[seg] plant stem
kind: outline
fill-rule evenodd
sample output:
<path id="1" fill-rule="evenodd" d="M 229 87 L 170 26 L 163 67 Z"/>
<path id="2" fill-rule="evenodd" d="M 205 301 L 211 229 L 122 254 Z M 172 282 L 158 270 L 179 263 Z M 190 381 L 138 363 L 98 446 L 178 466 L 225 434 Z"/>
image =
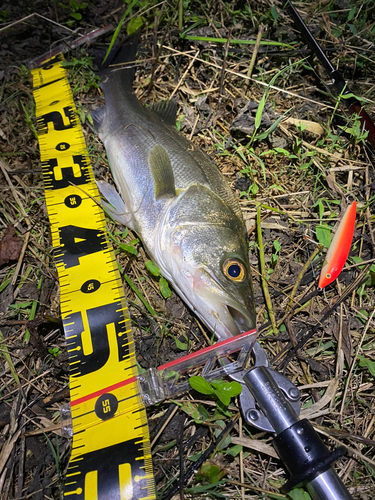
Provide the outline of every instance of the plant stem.
<path id="1" fill-rule="evenodd" d="M 318 245 L 305 264 L 301 270 L 299 274 L 295 284 L 290 295 L 290 297 L 288 303 L 286 307 L 286 312 L 288 312 L 291 307 L 296 293 L 299 285 L 304 275 L 316 256 L 321 251 L 323 247 L 320 245 Z"/>
<path id="2" fill-rule="evenodd" d="M 272 325 L 273 331 L 275 335 L 279 332 L 276 324 L 275 316 L 270 295 L 269 293 L 268 284 L 266 276 L 266 272 L 264 254 L 264 247 L 262 238 L 261 223 L 261 208 L 258 204 L 257 209 L 257 234 L 258 240 L 259 256 L 261 272 L 262 285 L 263 291 L 265 298 L 270 320 Z"/>

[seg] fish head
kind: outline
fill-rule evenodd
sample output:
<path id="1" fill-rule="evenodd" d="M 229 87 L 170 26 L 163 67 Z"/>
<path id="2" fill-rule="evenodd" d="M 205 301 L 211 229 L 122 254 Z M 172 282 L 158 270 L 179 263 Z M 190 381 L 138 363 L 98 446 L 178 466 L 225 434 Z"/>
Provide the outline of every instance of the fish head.
<path id="1" fill-rule="evenodd" d="M 157 261 L 162 262 L 161 268 L 178 292 L 197 315 L 221 341 L 247 331 L 256 327 L 256 317 L 248 255 L 248 248 L 244 223 L 217 195 L 205 187 L 198 184 L 191 187 L 171 204 L 167 220 L 163 226 Z"/>

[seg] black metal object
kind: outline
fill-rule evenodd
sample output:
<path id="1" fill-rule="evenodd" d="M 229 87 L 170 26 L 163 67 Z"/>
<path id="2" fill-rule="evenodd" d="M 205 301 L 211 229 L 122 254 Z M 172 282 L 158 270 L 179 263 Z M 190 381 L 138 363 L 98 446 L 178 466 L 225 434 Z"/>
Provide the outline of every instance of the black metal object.
<path id="1" fill-rule="evenodd" d="M 345 447 L 339 447 L 330 452 L 317 434 L 308 420 L 304 419 L 298 421 L 294 424 L 275 437 L 273 443 L 276 451 L 290 473 L 291 477 L 284 485 L 281 489 L 282 493 L 286 493 L 298 485 L 307 483 L 323 472 L 327 471 L 334 462 L 346 453 Z"/>
<path id="2" fill-rule="evenodd" d="M 276 451 L 292 476 L 284 486 L 282 491 L 286 492 L 298 485 L 305 486 L 314 500 L 353 500 L 351 496 L 331 465 L 336 460 L 342 455 L 345 449 L 339 448 L 331 452 L 326 447 L 310 423 L 306 420 L 300 420 L 292 405 L 297 395 L 280 387 L 274 376 L 274 371 L 265 366 L 258 366 L 250 370 L 244 375 L 243 379 L 258 405 L 259 409 L 268 420 L 276 435 L 274 442 Z M 249 424 L 257 426 L 256 422 L 248 412 L 242 407 L 245 419 Z"/>
<path id="3" fill-rule="evenodd" d="M 375 151 L 375 125 L 372 120 L 363 108 L 361 104 L 351 93 L 347 86 L 345 81 L 340 73 L 335 69 L 318 43 L 310 31 L 293 5 L 290 0 L 284 0 L 283 4 L 294 21 L 295 25 L 310 48 L 317 57 L 330 78 L 338 93 L 342 94 L 347 105 L 351 113 L 356 113 L 360 118 L 360 120 L 365 129 L 368 133 L 367 139 Z"/>

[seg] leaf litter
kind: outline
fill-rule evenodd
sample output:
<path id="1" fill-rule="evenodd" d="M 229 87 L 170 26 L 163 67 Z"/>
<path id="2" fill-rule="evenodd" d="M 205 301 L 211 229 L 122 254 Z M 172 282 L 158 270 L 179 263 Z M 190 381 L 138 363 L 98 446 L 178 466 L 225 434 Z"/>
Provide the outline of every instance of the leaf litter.
<path id="1" fill-rule="evenodd" d="M 374 429 L 375 326 L 373 313 L 375 276 L 374 245 L 374 167 L 359 130 L 347 115 L 343 104 L 337 105 L 329 83 L 298 37 L 288 17 L 276 6 L 265 0 L 261 2 L 207 3 L 182 2 L 182 29 L 195 40 L 179 37 L 177 9 L 167 5 L 135 3 L 129 12 L 143 28 L 134 90 L 143 103 L 150 104 L 174 96 L 179 105 L 178 126 L 195 144 L 212 156 L 238 196 L 249 233 L 249 259 L 252 266 L 260 341 L 272 365 L 302 390 L 302 408 L 329 447 L 344 444 L 350 456 L 339 460 L 335 468 L 355 499 L 372 498 L 375 492 Z M 3 168 L 0 174 L 0 244 L 2 263 L 0 270 L 0 372 L 0 498 L 60 498 L 72 443 L 61 436 L 58 410 L 68 399 L 68 368 L 66 348 L 59 313 L 59 288 L 51 251 L 51 239 L 44 198 L 38 147 L 33 128 L 35 124 L 32 88 L 26 63 L 79 29 L 82 33 L 111 22 L 116 27 L 128 8 L 122 1 L 102 1 L 75 10 L 65 2 L 39 2 L 38 13 L 58 24 L 31 18 L 0 32 L 2 63 L 0 70 L 0 146 Z M 226 409 L 218 406 L 216 398 L 193 391 L 174 403 L 167 402 L 148 410 L 156 482 L 161 498 L 221 498 L 284 498 L 277 491 L 288 477 L 270 445 L 272 436 L 243 425 L 235 397 Z M 174 293 L 164 298 L 159 277 L 135 235 L 107 220 L 123 274 L 136 343 L 137 361 L 142 368 L 157 366 L 208 345 L 213 337 Z M 371 99 L 366 109 L 372 114 L 374 63 L 371 57 L 373 6 L 351 0 L 342 12 L 302 1 L 296 5 L 316 35 L 323 39 L 333 63 L 338 63 L 358 95 Z M 356 230 L 349 259 L 340 277 L 321 294 L 314 293 L 325 253 L 317 248 L 324 227 L 331 238 L 350 197 L 358 201 Z M 82 66 L 77 72 L 69 69 L 80 118 L 104 101 L 88 67 Z M 87 126 L 82 125 L 97 178 L 110 179 L 103 147 Z M 262 42 L 249 80 L 247 76 L 254 45 L 225 44 L 212 38 L 256 41 L 260 22 L 263 26 Z M 1 11 L 3 26 L 23 18 L 24 9 L 10 4 Z M 81 60 L 94 52 L 88 45 L 67 54 L 68 61 Z M 106 51 L 112 37 L 108 35 L 95 44 Z M 247 113 L 251 120 L 234 130 L 233 126 Z M 267 305 L 263 293 L 266 284 L 269 298 Z M 257 210 L 261 221 L 257 239 Z M 173 493 L 177 484 L 185 491 Z M 200 470 L 188 478 L 188 470 Z"/>

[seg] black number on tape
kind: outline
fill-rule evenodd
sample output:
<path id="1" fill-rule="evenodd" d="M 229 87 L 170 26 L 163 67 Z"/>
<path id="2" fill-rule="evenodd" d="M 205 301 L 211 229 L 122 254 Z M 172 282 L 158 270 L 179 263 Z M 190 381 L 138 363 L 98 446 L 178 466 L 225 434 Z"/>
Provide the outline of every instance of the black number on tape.
<path id="1" fill-rule="evenodd" d="M 43 172 L 46 188 L 55 190 L 68 187 L 71 183 L 75 185 L 81 185 L 89 183 L 91 179 L 90 177 L 87 159 L 82 155 L 73 155 L 71 165 L 60 167 L 56 158 L 52 158 L 42 163 Z M 75 167 L 76 164 L 79 167 Z"/>
<path id="2" fill-rule="evenodd" d="M 81 291 L 86 294 L 95 292 L 96 291 L 100 288 L 101 284 L 98 280 L 94 279 L 91 279 L 87 281 L 81 286 Z"/>
<path id="3" fill-rule="evenodd" d="M 71 106 L 67 106 L 63 108 L 65 117 L 68 118 L 69 123 L 67 124 L 64 123 L 64 118 L 60 112 L 56 110 L 45 114 L 38 118 L 38 135 L 44 134 L 48 132 L 48 123 L 52 122 L 55 131 L 60 131 L 70 129 L 74 127 L 76 123 L 73 110 Z"/>
<path id="4" fill-rule="evenodd" d="M 83 349 L 82 336 L 84 330 L 84 326 L 81 312 L 75 312 L 66 317 L 63 322 L 68 349 L 71 374 L 72 377 L 79 377 L 97 371 L 107 363 L 110 353 L 108 325 L 114 324 L 115 328 L 118 351 L 118 360 L 121 361 L 129 355 L 129 348 L 127 338 L 125 334 L 127 321 L 125 321 L 124 313 L 119 302 L 104 305 L 86 311 L 88 324 L 90 331 L 92 350 L 91 354 L 85 354 Z"/>
<path id="5" fill-rule="evenodd" d="M 118 401 L 114 394 L 107 393 L 100 396 L 97 400 L 95 404 L 95 412 L 98 417 L 103 420 L 107 420 L 115 415 L 118 408 Z"/>
<path id="6" fill-rule="evenodd" d="M 69 208 L 75 208 L 79 207 L 82 201 L 82 199 L 79 195 L 73 194 L 68 196 L 67 196 L 64 201 L 64 204 Z"/>
<path id="7" fill-rule="evenodd" d="M 71 460 L 67 473 L 65 495 L 76 500 L 83 500 L 89 498 L 97 498 L 101 500 L 140 499 L 145 496 L 146 491 L 144 482 L 145 478 L 145 471 L 142 465 L 144 453 L 141 439 L 134 439 L 82 455 Z M 124 462 L 124 450 L 126 450 L 126 462 Z M 92 494 L 87 497 L 84 492 Z"/>
<path id="8" fill-rule="evenodd" d="M 96 229 L 84 228 L 71 225 L 59 228 L 60 240 L 60 247 L 55 249 L 55 259 L 57 263 L 63 262 L 66 268 L 68 268 L 79 265 L 79 258 L 88 255 L 105 250 L 108 248 L 107 240 L 103 231 Z"/>
<path id="9" fill-rule="evenodd" d="M 64 151 L 69 149 L 70 148 L 70 144 L 66 142 L 61 142 L 56 145 L 55 149 L 59 151 Z"/>

